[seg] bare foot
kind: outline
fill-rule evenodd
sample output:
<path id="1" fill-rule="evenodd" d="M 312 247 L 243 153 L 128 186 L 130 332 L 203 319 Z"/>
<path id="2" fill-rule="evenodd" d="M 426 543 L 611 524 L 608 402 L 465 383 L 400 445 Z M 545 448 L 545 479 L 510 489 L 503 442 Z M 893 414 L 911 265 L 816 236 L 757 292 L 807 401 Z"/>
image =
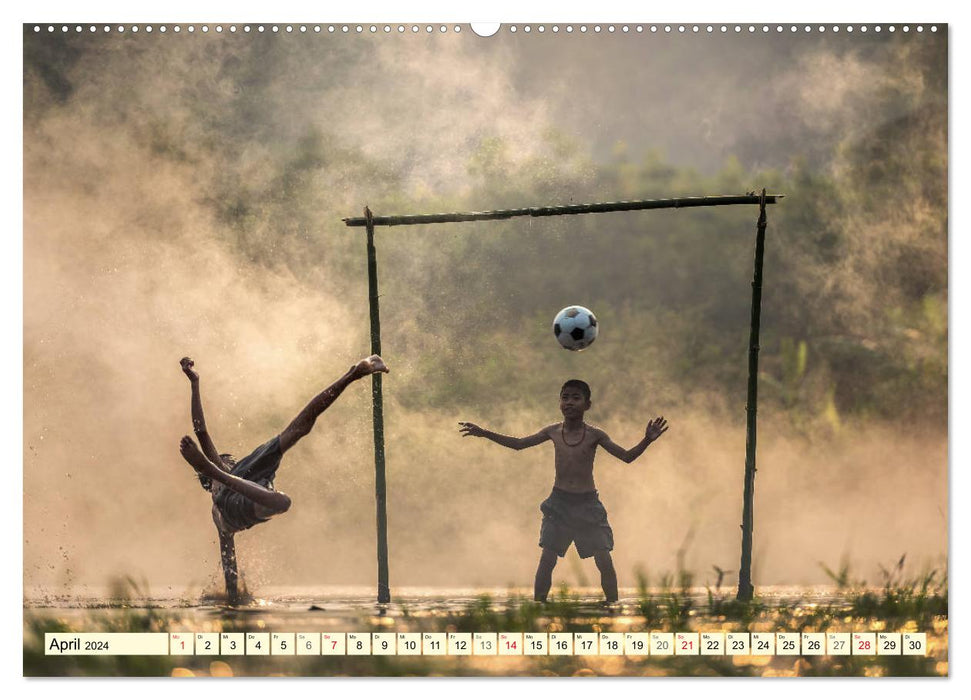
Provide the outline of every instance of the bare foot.
<path id="1" fill-rule="evenodd" d="M 389 369 L 379 355 L 372 355 L 367 358 L 362 360 L 355 365 L 354 370 L 355 376 L 359 378 L 378 372 L 388 373 Z"/>
<path id="2" fill-rule="evenodd" d="M 211 477 L 218 468 L 209 461 L 190 436 L 186 435 L 181 439 L 180 446 L 180 452 L 185 460 L 199 473 L 205 476 Z"/>

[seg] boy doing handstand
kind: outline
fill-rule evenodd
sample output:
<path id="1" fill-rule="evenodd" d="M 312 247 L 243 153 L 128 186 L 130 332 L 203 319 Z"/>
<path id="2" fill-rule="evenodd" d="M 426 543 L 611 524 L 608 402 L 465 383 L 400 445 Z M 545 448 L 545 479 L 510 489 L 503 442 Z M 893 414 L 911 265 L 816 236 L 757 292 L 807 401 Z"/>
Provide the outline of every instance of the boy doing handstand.
<path id="1" fill-rule="evenodd" d="M 558 557 L 563 557 L 572 542 L 581 558 L 593 556 L 601 575 L 601 584 L 608 604 L 618 600 L 617 579 L 610 552 L 613 548 L 613 534 L 607 520 L 607 513 L 598 496 L 593 477 L 594 457 L 598 446 L 625 463 L 630 463 L 639 457 L 651 443 L 667 430 L 667 423 L 663 416 L 649 421 L 643 439 L 629 450 L 620 447 L 601 429 L 586 424 L 583 419 L 585 412 L 591 408 L 591 394 L 589 386 L 581 380 L 571 379 L 562 386 L 559 399 L 563 421 L 543 428 L 533 435 L 518 438 L 495 433 L 468 422 L 459 422 L 463 436 L 483 437 L 505 447 L 520 450 L 553 441 L 555 457 L 555 479 L 551 495 L 540 505 L 543 516 L 539 543 L 542 552 L 535 579 L 534 597 L 536 601 L 545 602 L 552 583 L 552 573 Z"/>
<path id="2" fill-rule="evenodd" d="M 181 439 L 180 450 L 183 457 L 195 470 L 202 485 L 212 496 L 212 516 L 219 535 L 222 566 L 226 583 L 227 599 L 232 603 L 239 602 L 238 573 L 233 535 L 287 511 L 291 504 L 290 496 L 273 489 L 273 481 L 284 454 L 311 430 L 317 418 L 352 382 L 374 373 L 389 371 L 380 356 L 372 355 L 351 367 L 343 376 L 314 398 L 281 433 L 259 447 L 249 455 L 237 461 L 230 455 L 218 452 L 207 430 L 201 402 L 198 374 L 191 359 L 186 357 L 181 360 L 181 367 L 191 384 L 191 413 L 194 431 L 199 441 L 199 447 L 188 434 Z"/>

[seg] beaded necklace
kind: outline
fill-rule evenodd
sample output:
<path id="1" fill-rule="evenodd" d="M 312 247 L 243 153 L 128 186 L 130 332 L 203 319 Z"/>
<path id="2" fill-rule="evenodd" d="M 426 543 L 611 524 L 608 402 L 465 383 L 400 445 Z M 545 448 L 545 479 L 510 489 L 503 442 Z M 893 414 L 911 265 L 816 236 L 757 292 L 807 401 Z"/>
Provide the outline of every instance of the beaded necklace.
<path id="1" fill-rule="evenodd" d="M 575 443 L 570 443 L 566 440 L 564 428 L 563 424 L 561 424 L 561 437 L 565 445 L 572 447 L 576 446 L 582 443 L 585 438 L 586 432 L 586 425 L 587 424 L 583 423 L 582 428 L 582 433 L 580 439 Z"/>

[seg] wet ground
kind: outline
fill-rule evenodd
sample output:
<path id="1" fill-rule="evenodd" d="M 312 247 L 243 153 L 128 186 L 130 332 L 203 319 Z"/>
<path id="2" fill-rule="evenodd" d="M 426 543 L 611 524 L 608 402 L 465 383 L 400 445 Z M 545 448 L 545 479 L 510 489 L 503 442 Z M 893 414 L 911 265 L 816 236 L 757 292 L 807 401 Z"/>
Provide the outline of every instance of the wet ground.
<path id="1" fill-rule="evenodd" d="M 378 605 L 376 591 L 369 587 L 263 587 L 240 606 L 228 606 L 216 596 L 163 593 L 143 594 L 129 588 L 122 595 L 109 589 L 86 587 L 70 593 L 55 593 L 39 588 L 25 591 L 24 609 L 53 612 L 70 617 L 87 610 L 127 609 L 135 607 L 155 609 L 159 611 L 195 610 L 204 615 L 213 612 L 257 612 L 284 616 L 309 612 L 329 612 L 334 619 L 353 618 L 360 614 L 381 612 L 392 617 L 408 614 L 458 613 L 486 597 L 500 605 L 508 601 L 520 602 L 532 598 L 532 589 L 488 588 L 402 588 L 394 590 L 391 604 Z M 758 599 L 768 606 L 838 604 L 846 598 L 833 586 L 770 586 L 758 588 Z M 670 589 L 620 589 L 619 610 L 638 605 L 646 594 L 660 598 L 670 593 Z M 604 594 L 598 589 L 574 589 L 565 594 L 567 598 L 599 609 Z M 678 590 L 695 608 L 708 604 L 709 589 L 696 587 Z M 710 591 L 722 598 L 734 597 L 734 589 L 723 588 Z M 562 594 L 555 590 L 550 594 L 554 599 Z"/>

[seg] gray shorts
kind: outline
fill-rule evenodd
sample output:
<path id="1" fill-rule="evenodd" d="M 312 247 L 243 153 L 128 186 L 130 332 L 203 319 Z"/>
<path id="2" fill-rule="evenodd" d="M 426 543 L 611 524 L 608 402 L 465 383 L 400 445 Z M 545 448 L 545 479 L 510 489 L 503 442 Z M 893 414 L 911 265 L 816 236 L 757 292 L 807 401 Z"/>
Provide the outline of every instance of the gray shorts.
<path id="1" fill-rule="evenodd" d="M 260 446 L 249 455 L 239 460 L 230 473 L 236 476 L 259 484 L 269 489 L 273 490 L 273 480 L 282 460 L 278 436 Z M 216 497 L 215 503 L 226 526 L 233 532 L 244 530 L 269 519 L 257 516 L 255 509 L 256 504 L 249 498 L 225 486 Z"/>
<path id="2" fill-rule="evenodd" d="M 541 547 L 554 550 L 560 557 L 564 556 L 571 543 L 575 543 L 578 554 L 582 559 L 592 556 L 598 551 L 609 551 L 613 549 L 613 537 L 612 530 L 607 520 L 607 513 L 596 492 L 573 493 L 554 487 L 550 495 L 540 506 L 543 516 L 539 543 Z"/>

